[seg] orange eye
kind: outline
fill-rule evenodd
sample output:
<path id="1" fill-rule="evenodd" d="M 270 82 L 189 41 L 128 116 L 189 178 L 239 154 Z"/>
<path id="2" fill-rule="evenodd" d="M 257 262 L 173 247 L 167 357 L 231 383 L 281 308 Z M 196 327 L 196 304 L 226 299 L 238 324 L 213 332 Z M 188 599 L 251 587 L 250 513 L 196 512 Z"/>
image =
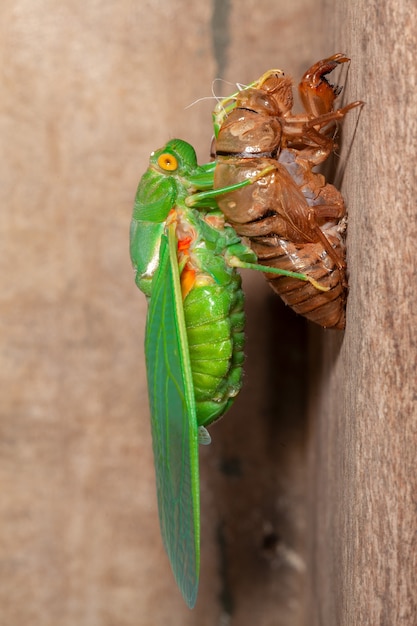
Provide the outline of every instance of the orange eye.
<path id="1" fill-rule="evenodd" d="M 171 154 L 167 153 L 163 153 L 158 157 L 157 162 L 160 168 L 166 171 L 174 171 L 176 170 L 178 166 L 178 162 L 176 158 Z"/>

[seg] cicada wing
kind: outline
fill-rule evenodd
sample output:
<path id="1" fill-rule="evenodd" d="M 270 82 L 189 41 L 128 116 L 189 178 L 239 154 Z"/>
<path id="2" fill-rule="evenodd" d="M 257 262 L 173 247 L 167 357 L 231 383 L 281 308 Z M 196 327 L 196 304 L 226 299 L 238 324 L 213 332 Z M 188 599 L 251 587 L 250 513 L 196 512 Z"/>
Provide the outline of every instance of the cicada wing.
<path id="1" fill-rule="evenodd" d="M 305 224 L 308 219 L 309 210 L 309 206 L 302 192 L 293 179 L 285 167 L 278 162 L 275 177 L 276 182 L 274 188 L 277 211 L 295 231 L 291 234 L 291 238 L 297 237 L 301 241 L 309 238 L 305 230 Z"/>
<path id="2" fill-rule="evenodd" d="M 189 607 L 194 607 L 198 587 L 200 551 L 199 472 L 198 461 L 198 430 L 194 394 L 177 259 L 175 228 L 170 226 L 167 236 L 162 236 L 159 267 L 154 279 L 148 314 L 145 345 L 148 384 L 151 413 L 151 421 L 159 514 L 162 537 L 176 581 Z"/>

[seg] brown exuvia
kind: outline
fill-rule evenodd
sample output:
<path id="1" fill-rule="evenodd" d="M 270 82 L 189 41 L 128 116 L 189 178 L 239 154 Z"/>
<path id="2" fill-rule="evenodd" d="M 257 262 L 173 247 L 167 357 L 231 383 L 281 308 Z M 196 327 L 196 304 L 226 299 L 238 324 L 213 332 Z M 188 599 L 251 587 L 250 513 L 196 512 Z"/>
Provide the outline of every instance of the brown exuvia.
<path id="1" fill-rule="evenodd" d="M 279 70 L 270 70 L 249 87 L 221 101 L 215 111 L 215 119 L 219 127 L 215 145 L 216 161 L 214 184 L 216 190 L 251 178 L 252 184 L 219 197 L 218 203 L 227 220 L 241 237 L 247 237 L 260 262 L 267 265 L 306 274 L 316 280 L 327 291 L 319 291 L 312 284 L 285 277 L 265 275 L 273 289 L 297 312 L 324 327 L 340 329 L 345 328 L 345 313 L 347 290 L 344 234 L 346 209 L 340 192 L 312 168 L 324 162 L 335 148 L 336 123 L 343 119 L 348 111 L 363 104 L 357 101 L 339 109 L 332 109 L 340 88 L 331 85 L 324 77 L 337 66 L 350 60 L 340 53 L 314 64 L 304 75 L 299 85 L 299 91 L 306 113 L 292 114 L 293 100 L 292 81 Z"/>

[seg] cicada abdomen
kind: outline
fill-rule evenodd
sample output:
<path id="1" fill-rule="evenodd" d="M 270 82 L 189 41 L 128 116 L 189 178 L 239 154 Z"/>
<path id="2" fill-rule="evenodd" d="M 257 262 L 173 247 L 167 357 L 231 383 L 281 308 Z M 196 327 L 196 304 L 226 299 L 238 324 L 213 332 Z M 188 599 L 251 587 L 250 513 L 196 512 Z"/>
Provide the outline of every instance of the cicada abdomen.
<path id="1" fill-rule="evenodd" d="M 287 277 L 266 275 L 274 290 L 297 312 L 325 327 L 341 329 L 345 328 L 345 308 L 347 293 L 344 233 L 346 209 L 340 192 L 312 168 L 324 161 L 335 148 L 334 125 L 352 108 L 361 104 L 357 102 L 333 111 L 333 104 L 339 89 L 330 85 L 324 76 L 347 58 L 339 54 L 318 63 L 307 71 L 299 85 L 306 113 L 299 115 L 292 115 L 293 98 L 291 81 L 278 70 L 271 70 L 248 88 L 233 96 L 234 104 L 230 106 L 230 99 L 226 99 L 226 112 L 222 114 L 216 141 L 216 167 L 214 181 L 215 188 L 222 188 L 250 179 L 253 183 L 220 197 L 218 203 L 227 220 L 241 237 L 247 237 L 260 262 L 270 266 L 307 274 L 327 290 L 322 292 L 312 284 L 303 283 Z"/>
<path id="2" fill-rule="evenodd" d="M 205 214 L 191 209 L 176 212 L 176 230 L 179 237 L 178 245 L 181 250 L 179 258 L 181 265 L 185 264 L 180 277 L 183 300 L 184 319 L 185 319 L 198 425 L 207 426 L 227 412 L 241 388 L 242 382 L 244 355 L 244 299 L 240 276 L 235 268 L 229 266 L 227 262 L 227 252 L 231 248 L 247 252 L 230 227 L 224 224 L 221 215 L 217 216 L 214 210 L 208 218 L 211 222 L 205 222 Z M 212 241 L 216 241 L 217 251 L 213 250 Z"/>

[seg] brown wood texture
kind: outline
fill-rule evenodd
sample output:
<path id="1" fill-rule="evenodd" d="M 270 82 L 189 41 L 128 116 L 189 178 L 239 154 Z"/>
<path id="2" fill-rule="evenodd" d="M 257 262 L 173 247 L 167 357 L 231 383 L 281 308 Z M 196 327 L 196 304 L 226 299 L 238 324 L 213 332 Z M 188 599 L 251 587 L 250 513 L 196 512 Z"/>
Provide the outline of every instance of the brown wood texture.
<path id="1" fill-rule="evenodd" d="M 415 623 L 416 526 L 415 521 L 415 317 L 413 245 L 416 227 L 413 191 L 416 154 L 415 5 L 410 1 L 379 3 L 248 0 L 108 2 L 3 0 L 0 10 L 2 168 L 0 332 L 2 336 L 0 430 L 0 622 L 12 626 L 174 626 L 180 625 L 289 626 Z M 342 187 L 349 207 L 349 250 L 351 286 L 346 334 L 313 330 L 279 303 L 260 276 L 244 274 L 248 316 L 245 387 L 230 414 L 212 429 L 213 444 L 201 453 L 202 509 L 202 562 L 199 599 L 193 612 L 187 609 L 175 585 L 161 542 L 157 516 L 143 349 L 146 302 L 134 285 L 128 252 L 128 231 L 134 193 L 151 151 L 176 135 L 195 144 L 201 161 L 209 158 L 211 100 L 184 107 L 211 93 L 213 79 L 220 76 L 234 85 L 215 84 L 216 94 L 229 93 L 237 82 L 250 82 L 269 67 L 280 67 L 296 78 L 313 62 L 340 49 L 352 57 L 347 97 L 366 99 Z M 345 136 L 353 134 L 353 115 L 346 125 Z M 310 397 L 310 419 L 306 420 L 307 393 Z"/>
<path id="2" fill-rule="evenodd" d="M 315 339 L 322 351 L 322 366 L 311 380 L 312 396 L 310 429 L 311 497 L 309 522 L 312 529 L 309 539 L 310 553 L 311 611 L 309 624 L 350 626 L 367 624 L 410 625 L 417 623 L 417 483 L 415 467 L 417 440 L 416 372 L 417 322 L 415 239 L 417 235 L 417 215 L 415 198 L 417 146 L 417 81 L 415 63 L 417 8 L 413 1 L 326 3 L 322 7 L 330 19 L 329 27 L 339 35 L 338 46 L 353 57 L 348 86 L 348 100 L 360 98 L 366 101 L 360 120 L 346 171 L 343 190 L 349 208 L 348 249 L 350 286 L 345 337 L 322 333 Z M 345 139 L 353 129 L 352 117 L 344 129 Z"/>

